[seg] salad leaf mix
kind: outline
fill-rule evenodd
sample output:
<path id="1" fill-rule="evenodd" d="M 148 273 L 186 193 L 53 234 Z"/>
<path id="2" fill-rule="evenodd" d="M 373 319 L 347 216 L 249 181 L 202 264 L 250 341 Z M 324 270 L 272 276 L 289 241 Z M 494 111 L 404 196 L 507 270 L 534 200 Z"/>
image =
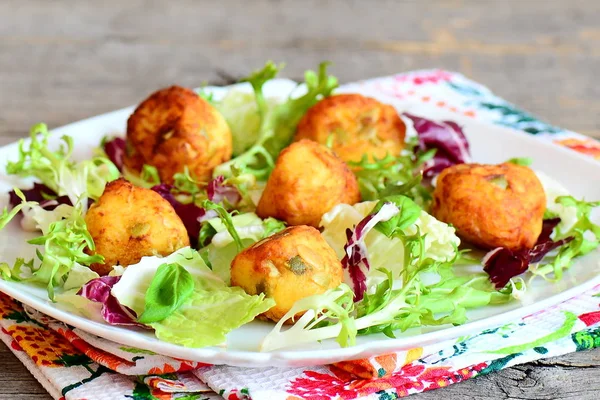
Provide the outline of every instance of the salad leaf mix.
<path id="1" fill-rule="evenodd" d="M 274 218 L 260 218 L 255 212 L 258 199 L 281 151 L 291 143 L 299 121 L 310 107 L 333 93 L 339 82 L 328 73 L 326 62 L 316 72 L 306 71 L 304 84 L 286 99 L 267 98 L 264 88 L 283 68 L 271 62 L 245 79 L 253 92 L 232 90 L 220 99 L 202 93 L 227 120 L 233 137 L 233 158 L 217 167 L 208 183 L 196 179 L 187 169 L 175 175 L 172 183 L 161 182 L 157 169 L 147 164 L 136 174 L 123 167 L 128 145 L 122 137 L 104 139 L 91 160 L 73 161 L 73 139 L 65 135 L 57 148 L 44 123 L 33 126 L 30 141 L 20 141 L 17 159 L 6 164 L 7 174 L 35 180 L 31 189 L 14 189 L 10 194 L 10 205 L 0 213 L 0 229 L 19 217 L 23 228 L 42 233 L 27 242 L 38 248 L 35 259 L 0 264 L 1 279 L 45 285 L 51 300 L 62 302 L 84 312 L 96 311 L 106 323 L 153 330 L 158 339 L 189 347 L 222 345 L 231 331 L 251 321 L 276 305 L 265 293 L 248 294 L 241 287 L 231 286 L 230 265 L 240 252 L 284 230 L 287 224 Z M 297 300 L 262 341 L 261 350 L 266 351 L 333 338 L 342 346 L 352 346 L 360 335 L 381 334 L 394 338 L 397 331 L 428 325 L 465 324 L 468 309 L 514 301 L 527 286 L 518 276 L 529 271 L 532 278 L 539 277 L 552 281 L 560 280 L 574 258 L 584 255 L 600 246 L 600 227 L 592 222 L 591 213 L 600 203 L 579 200 L 565 193 L 547 193 L 550 200 L 543 229 L 534 248 L 516 251 L 501 247 L 491 250 L 480 261 L 463 249 L 454 227 L 434 218 L 429 212 L 436 175 L 449 166 L 471 162 L 469 144 L 460 126 L 451 121 L 434 121 L 411 114 L 402 114 L 411 130 L 402 153 L 348 163 L 357 179 L 363 201 L 352 205 L 339 203 L 321 218 L 321 235 L 340 260 L 344 274 L 343 283 L 331 290 Z M 191 245 L 166 256 L 144 256 L 137 264 L 115 267 L 109 276 L 99 276 L 88 266 L 103 262 L 85 225 L 86 209 L 102 195 L 106 184 L 122 176 L 139 186 L 155 191 L 172 206 L 187 230 Z M 512 164 L 531 165 L 530 159 L 509 159 Z M 480 262 L 484 265 L 474 272 L 471 264 Z"/>

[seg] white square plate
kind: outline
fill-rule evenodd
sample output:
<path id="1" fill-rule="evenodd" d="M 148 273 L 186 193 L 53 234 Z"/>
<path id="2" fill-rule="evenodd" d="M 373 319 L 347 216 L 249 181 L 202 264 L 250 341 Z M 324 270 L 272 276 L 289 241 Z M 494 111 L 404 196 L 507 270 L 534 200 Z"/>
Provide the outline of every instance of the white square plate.
<path id="1" fill-rule="evenodd" d="M 45 289 L 22 283 L 0 281 L 0 290 L 29 306 L 68 324 L 109 340 L 175 357 L 214 364 L 257 367 L 268 366 L 301 366 L 316 365 L 366 357 L 391 351 L 418 347 L 477 332 L 489 327 L 509 322 L 549 307 L 576 295 L 600 283 L 599 267 L 600 251 L 596 251 L 576 261 L 560 282 L 555 284 L 539 279 L 533 281 L 523 299 L 499 306 L 490 306 L 469 312 L 469 322 L 461 326 L 448 326 L 412 329 L 399 334 L 395 340 L 381 335 L 359 336 L 356 346 L 341 349 L 334 340 L 328 340 L 321 343 L 265 353 L 257 352 L 260 341 L 272 328 L 273 324 L 255 321 L 229 333 L 226 346 L 192 349 L 160 341 L 150 332 L 111 326 L 100 320 L 91 320 L 49 301 Z M 439 109 L 386 97 L 372 93 L 364 93 L 395 106 L 401 112 L 409 112 L 432 119 L 449 119 L 461 124 L 470 143 L 474 162 L 499 163 L 513 157 L 533 157 L 533 168 L 542 171 L 563 184 L 573 195 L 591 200 L 600 199 L 600 163 L 563 148 L 538 140 L 528 134 L 446 113 Z M 73 136 L 75 144 L 75 158 L 88 158 L 103 136 L 123 133 L 133 106 L 75 123 L 53 130 L 53 141 L 64 135 Z M 25 241 L 34 236 L 21 230 L 18 222 L 14 221 L 0 233 L 0 261 L 12 262 L 18 257 L 33 257 L 33 250 Z M 5 175 L 4 167 L 7 160 L 16 158 L 17 144 L 11 144 L 0 149 L 0 193 L 7 193 L 14 185 L 24 187 L 27 183 Z M 286 96 L 297 84 L 287 80 L 276 80 L 268 83 L 265 89 L 266 96 Z M 223 95 L 229 88 L 207 88 L 218 97 Z M 248 91 L 245 85 L 235 85 Z"/>

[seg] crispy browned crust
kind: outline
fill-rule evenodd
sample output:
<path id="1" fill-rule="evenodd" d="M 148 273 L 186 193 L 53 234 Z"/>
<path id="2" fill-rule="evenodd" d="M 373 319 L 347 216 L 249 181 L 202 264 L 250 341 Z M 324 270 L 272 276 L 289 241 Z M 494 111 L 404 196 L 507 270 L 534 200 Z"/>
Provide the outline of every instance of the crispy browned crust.
<path id="1" fill-rule="evenodd" d="M 461 164 L 447 168 L 439 175 L 433 195 L 432 213 L 437 219 L 454 225 L 460 237 L 480 247 L 487 249 L 503 247 L 513 250 L 529 249 L 534 245 L 541 231 L 546 204 L 546 197 L 543 187 L 534 172 L 530 168 L 509 163 L 497 165 Z M 506 189 L 502 187 L 505 181 Z"/>
<path id="2" fill-rule="evenodd" d="M 231 264 L 231 284 L 242 288 L 249 294 L 253 295 L 262 293 L 275 300 L 276 305 L 261 316 L 277 322 L 288 312 L 296 301 L 309 296 L 323 293 L 327 290 L 337 287 L 342 281 L 343 270 L 335 252 L 327 243 L 317 229 L 307 226 L 293 226 L 286 229 L 253 245 L 239 253 Z"/>
<path id="3" fill-rule="evenodd" d="M 91 254 L 99 254 L 105 257 L 105 264 L 92 264 L 91 269 L 102 275 L 108 274 L 116 264 L 126 266 L 138 263 L 143 256 L 161 255 L 166 256 L 177 250 L 190 244 L 185 226 L 170 204 L 157 193 L 151 190 L 137 187 L 122 179 L 108 183 L 102 196 L 90 208 L 85 217 L 86 224 L 95 244 L 95 251 Z"/>
<path id="4" fill-rule="evenodd" d="M 173 86 L 154 93 L 139 105 L 127 121 L 127 147 L 125 164 L 128 169 L 139 172 L 145 163 L 157 167 L 162 182 L 171 183 L 174 173 L 183 172 L 185 165 L 197 179 L 208 181 L 211 177 L 212 171 L 216 166 L 230 159 L 232 150 L 232 139 L 229 127 L 222 115 L 211 105 L 190 89 L 177 86 Z"/>
<path id="5" fill-rule="evenodd" d="M 399 155 L 404 146 L 406 127 L 395 108 L 371 98 L 356 94 L 340 94 L 325 98 L 309 109 L 298 125 L 295 140 L 308 139 L 324 144 L 329 141 L 333 144 L 332 148 L 339 157 L 346 162 L 352 161 L 357 162 L 366 154 L 372 161 L 374 157 L 382 158 L 389 154 L 395 156 Z"/>
<path id="6" fill-rule="evenodd" d="M 336 156 L 330 149 L 313 141 L 307 140 L 302 140 L 292 144 L 281 152 L 258 204 L 256 212 L 261 218 L 272 217 L 285 221 L 291 225 L 307 225 L 318 227 L 323 214 L 327 212 L 336 205 L 342 203 L 353 204 L 361 200 L 357 179 L 345 163 Z"/>

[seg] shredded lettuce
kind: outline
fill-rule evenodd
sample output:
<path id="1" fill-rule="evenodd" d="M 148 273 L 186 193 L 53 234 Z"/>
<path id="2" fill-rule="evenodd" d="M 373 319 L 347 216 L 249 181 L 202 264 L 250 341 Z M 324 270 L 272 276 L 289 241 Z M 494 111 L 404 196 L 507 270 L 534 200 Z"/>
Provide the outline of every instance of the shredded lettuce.
<path id="1" fill-rule="evenodd" d="M 549 281 L 554 282 L 561 281 L 564 271 L 571 267 L 573 259 L 584 255 L 597 248 L 600 244 L 600 226 L 592 221 L 592 213 L 596 207 L 600 207 L 600 202 L 588 202 L 584 200 L 579 200 L 570 195 L 568 190 L 555 180 L 547 175 L 539 171 L 535 171 L 544 188 L 547 200 L 547 207 L 545 218 L 560 218 L 560 222 L 554 231 L 552 240 L 557 241 L 563 240 L 567 243 L 560 246 L 555 253 L 546 257 L 539 262 L 529 265 L 529 271 L 535 277 L 541 277 Z"/>
<path id="2" fill-rule="evenodd" d="M 421 207 L 427 207 L 432 198 L 430 190 L 422 184 L 422 175 L 418 170 L 435 155 L 435 149 L 429 150 L 416 156 L 414 152 L 417 147 L 417 137 L 407 139 L 406 148 L 398 157 L 388 155 L 380 159 L 369 160 L 365 155 L 359 162 L 348 162 L 353 168 L 358 181 L 362 199 L 367 201 L 376 200 L 393 195 L 405 195 L 416 201 Z"/>
<path id="3" fill-rule="evenodd" d="M 43 251 L 37 251 L 37 257 L 41 264 L 35 264 L 33 260 L 26 264 L 17 261 L 11 269 L 6 263 L 3 268 L 3 279 L 25 280 L 46 285 L 50 299 L 54 300 L 55 288 L 64 286 L 72 269 L 80 272 L 80 267 L 104 261 L 102 255 L 91 255 L 87 253 L 95 249 L 93 240 L 87 229 L 84 217 L 83 206 L 78 202 L 74 206 L 62 205 L 51 211 L 45 210 L 36 202 L 26 202 L 24 197 L 19 190 L 18 195 L 22 196 L 21 208 L 27 208 L 37 227 L 43 233 L 39 237 L 29 240 L 28 243 L 39 246 L 43 246 Z M 9 214 L 5 210 L 0 219 L 0 229 L 6 225 L 15 214 L 16 206 Z M 73 280 L 80 280 L 73 277 L 69 286 L 73 286 Z M 25 279 L 21 272 L 25 272 L 29 275 Z M 23 271 L 24 266 L 28 267 L 28 271 Z"/>
<path id="4" fill-rule="evenodd" d="M 350 255 L 354 260 L 363 259 L 371 267 L 364 292 L 360 286 L 361 296 L 345 283 L 323 294 L 308 297 L 297 302 L 264 339 L 260 350 L 268 351 L 283 347 L 333 338 L 342 346 L 355 344 L 356 336 L 381 332 L 393 338 L 395 331 L 423 325 L 460 324 L 466 322 L 466 309 L 505 302 L 511 299 L 511 287 L 501 292 L 495 289 L 485 273 L 462 273 L 457 264 L 461 256 L 457 249 L 459 241 L 452 228 L 440 222 L 434 223 L 428 219 L 432 217 L 420 210 L 416 204 L 404 196 L 396 196 L 383 199 L 377 204 L 373 202 L 360 203 L 354 206 L 341 205 L 324 216 L 322 223 L 325 227 L 323 235 L 338 253 L 347 251 L 347 242 L 340 242 L 341 232 L 349 231 L 346 236 L 349 244 L 362 241 L 366 248 L 357 255 Z M 283 330 L 284 324 L 294 321 L 297 314 L 303 314 L 289 329 Z M 376 258 L 376 254 L 383 254 L 387 257 L 383 262 Z M 374 230 L 367 230 L 376 221 Z M 374 236 L 376 241 L 369 241 L 369 236 Z M 379 268 L 373 277 L 373 268 Z M 363 230 L 366 238 L 360 235 Z"/>
<path id="5" fill-rule="evenodd" d="M 507 163 L 515 164 L 516 165 L 525 166 L 529 167 L 533 163 L 533 159 L 529 157 L 515 157 L 517 158 L 512 158 L 508 160 L 507 159 Z"/>
<path id="6" fill-rule="evenodd" d="M 214 272 L 228 284 L 230 280 L 230 266 L 232 261 L 239 252 L 233 238 L 220 218 L 215 218 L 205 222 L 203 226 L 202 230 L 206 232 L 211 231 L 212 235 L 209 243 L 201 252 Z M 254 213 L 244 213 L 232 217 L 232 222 L 241 241 L 244 249 L 255 243 L 285 228 L 285 224 L 282 222 L 273 218 L 261 219 Z"/>
<path id="7" fill-rule="evenodd" d="M 261 120 L 261 116 L 258 109 L 256 97 L 254 93 L 249 93 L 234 89 L 227 92 L 223 99 L 214 104 L 217 109 L 225 118 L 230 128 L 233 139 L 233 157 L 239 155 L 250 148 L 258 139 L 260 132 Z M 282 101 L 274 98 L 266 98 L 264 101 L 264 106 L 269 113 Z"/>
<path id="8" fill-rule="evenodd" d="M 556 227 L 554 240 L 565 242 L 558 249 L 558 251 L 554 257 L 543 259 L 541 264 L 534 264 L 529 267 L 529 271 L 535 276 L 540 276 L 549 281 L 556 282 L 562 279 L 564 271 L 570 268 L 573 259 L 587 254 L 594 250 L 600 246 L 600 225 L 594 223 L 591 219 L 592 212 L 596 207 L 600 207 L 600 201 L 594 202 L 588 202 L 584 200 L 579 200 L 571 196 L 560 196 L 555 199 L 556 203 L 564 208 L 575 210 L 575 220 L 568 229 L 561 228 L 560 224 Z"/>
<path id="9" fill-rule="evenodd" d="M 454 228 L 436 219 L 427 213 L 421 210 L 414 223 L 401 230 L 407 235 L 415 235 L 418 229 L 424 236 L 424 251 L 428 258 L 439 261 L 446 261 L 456 256 L 456 249 L 461 240 L 456 236 Z M 329 245 L 333 248 L 340 259 L 344 256 L 344 246 L 347 240 L 346 230 L 351 229 L 367 216 L 372 213 L 378 203 L 371 201 L 358 203 L 352 206 L 345 204 L 339 204 L 323 216 L 320 225 L 324 228 L 322 233 Z M 403 268 L 404 246 L 401 238 L 396 236 L 389 237 L 377 229 L 368 233 L 364 239 L 369 256 L 370 269 L 369 276 L 382 276 L 378 269 L 384 268 L 392 272 L 394 277 L 400 276 Z"/>
<path id="10" fill-rule="evenodd" d="M 97 273 L 88 267 L 81 265 L 77 263 L 74 263 L 70 270 L 66 280 L 65 281 L 62 289 L 65 291 L 76 289 L 80 289 L 83 285 L 90 281 L 100 277 Z"/>
<path id="11" fill-rule="evenodd" d="M 27 145 L 24 139 L 19 142 L 19 160 L 7 162 L 6 170 L 8 174 L 17 175 L 21 177 L 35 177 L 59 196 L 67 195 L 72 204 L 80 204 L 84 212 L 87 208 L 88 197 L 96 201 L 102 194 L 106 183 L 116 179 L 120 176 L 119 169 L 106 157 L 95 157 L 91 159 L 78 162 L 72 161 L 73 141 L 70 136 L 62 136 L 62 145 L 55 151 L 50 150 L 48 141 L 50 134 L 45 124 L 35 124 L 30 131 L 31 142 Z"/>
<path id="12" fill-rule="evenodd" d="M 133 172 L 124 167 L 123 170 L 123 177 L 134 185 L 140 187 L 149 189 L 153 187 L 162 184 L 156 167 L 146 164 L 142 168 L 140 173 Z"/>
<path id="13" fill-rule="evenodd" d="M 266 180 L 274 165 L 277 154 L 291 142 L 298 123 L 307 110 L 319 100 L 324 97 L 329 96 L 338 85 L 337 78 L 327 74 L 327 63 L 320 63 L 318 74 L 310 70 L 305 73 L 306 94 L 298 97 L 290 97 L 284 102 L 270 108 L 265 98 L 262 90 L 265 83 L 275 77 L 282 67 L 268 61 L 263 69 L 255 72 L 244 80 L 252 85 L 260 121 L 259 132 L 255 141 L 246 151 L 229 161 L 215 168 L 214 176 L 222 175 L 227 178 L 233 176 L 232 167 L 237 168 L 253 174 L 260 180 Z"/>
<path id="14" fill-rule="evenodd" d="M 395 331 L 426 325 L 459 324 L 466 322 L 466 309 L 507 302 L 512 298 L 509 289 L 505 292 L 496 291 L 485 274 L 455 275 L 452 267 L 456 260 L 436 261 L 426 256 L 424 250 L 424 235 L 418 234 L 404 238 L 403 272 L 400 286 L 393 276 L 392 272 L 382 267 L 378 272 L 386 278 L 382 281 L 372 281 L 362 300 L 353 303 L 354 293 L 346 283 L 324 294 L 311 296 L 298 301 L 263 340 L 261 344 L 261 351 L 269 351 L 284 347 L 334 338 L 342 346 L 354 345 L 357 336 L 381 332 L 393 338 Z M 436 283 L 428 283 L 432 274 L 437 275 L 438 279 Z M 289 329 L 283 330 L 284 324 L 295 321 Z M 295 320 L 295 316 L 304 313 L 299 319 Z"/>
<path id="15" fill-rule="evenodd" d="M 236 245 L 238 253 L 244 248 L 244 244 L 243 244 L 234 224 L 232 218 L 233 213 L 229 213 L 222 205 L 216 203 L 209 200 L 202 201 L 202 207 L 206 210 L 211 210 L 216 212 L 219 218 Z"/>

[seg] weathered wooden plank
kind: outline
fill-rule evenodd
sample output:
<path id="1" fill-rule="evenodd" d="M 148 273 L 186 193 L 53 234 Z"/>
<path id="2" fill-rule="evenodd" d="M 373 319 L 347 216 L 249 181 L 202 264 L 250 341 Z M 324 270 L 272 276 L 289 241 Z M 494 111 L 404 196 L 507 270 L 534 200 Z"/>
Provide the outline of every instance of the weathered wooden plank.
<path id="1" fill-rule="evenodd" d="M 343 82 L 410 69 L 440 67 L 460 71 L 488 85 L 502 96 L 557 124 L 595 135 L 600 134 L 600 86 L 593 83 L 600 66 L 600 33 L 594 16 L 600 12 L 600 3 L 592 0 L 548 1 L 541 8 L 539 1 L 509 2 L 398 2 L 380 1 L 369 3 L 352 2 L 341 7 L 339 1 L 278 2 L 256 1 L 251 6 L 239 7 L 229 0 L 210 6 L 208 2 L 184 1 L 166 9 L 161 3 L 136 1 L 118 7 L 45 1 L 24 2 L 16 0 L 0 3 L 0 15 L 6 16 L 0 29 L 0 87 L 3 94 L 0 135 L 20 136 L 35 121 L 43 120 L 53 126 L 135 103 L 155 89 L 175 82 L 192 87 L 202 82 L 222 82 L 219 72 L 238 77 L 270 58 L 288 62 L 287 76 L 297 77 L 323 59 L 331 59 L 335 64 L 334 69 Z"/>

